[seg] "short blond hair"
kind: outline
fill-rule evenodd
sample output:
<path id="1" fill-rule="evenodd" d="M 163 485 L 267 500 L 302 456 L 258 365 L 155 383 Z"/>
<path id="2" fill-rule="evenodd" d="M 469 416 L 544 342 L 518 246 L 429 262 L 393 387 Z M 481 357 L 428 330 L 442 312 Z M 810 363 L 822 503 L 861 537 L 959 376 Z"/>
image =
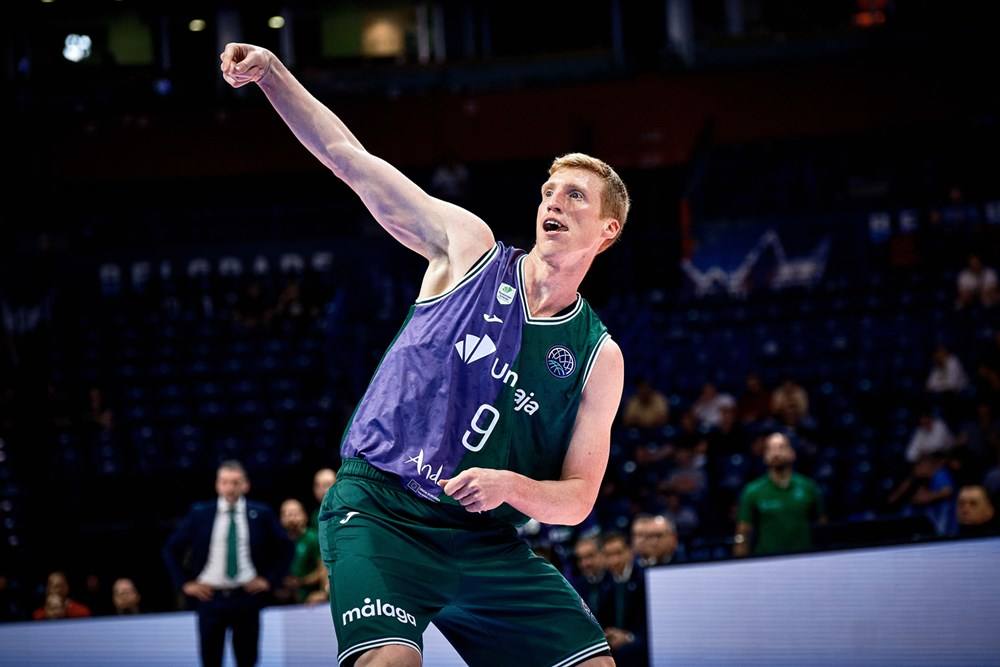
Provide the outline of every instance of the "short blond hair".
<path id="1" fill-rule="evenodd" d="M 550 176 L 560 169 L 575 168 L 589 171 L 600 177 L 604 185 L 601 201 L 601 216 L 617 219 L 620 224 L 619 233 L 608 247 L 619 240 L 623 231 L 631 202 L 625 184 L 611 166 L 599 159 L 582 153 L 576 152 L 557 157 L 552 163 L 548 172 Z"/>

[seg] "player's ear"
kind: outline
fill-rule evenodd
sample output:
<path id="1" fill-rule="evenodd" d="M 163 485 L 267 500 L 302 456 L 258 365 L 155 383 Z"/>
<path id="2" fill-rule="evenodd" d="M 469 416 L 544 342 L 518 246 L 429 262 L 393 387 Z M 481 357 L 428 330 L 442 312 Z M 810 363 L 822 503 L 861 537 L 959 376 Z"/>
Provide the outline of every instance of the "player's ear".
<path id="1" fill-rule="evenodd" d="M 598 255 L 614 244 L 614 243 L 621 231 L 621 225 L 620 221 L 614 218 L 609 218 L 603 222 L 601 237 L 604 239 L 598 251 Z"/>

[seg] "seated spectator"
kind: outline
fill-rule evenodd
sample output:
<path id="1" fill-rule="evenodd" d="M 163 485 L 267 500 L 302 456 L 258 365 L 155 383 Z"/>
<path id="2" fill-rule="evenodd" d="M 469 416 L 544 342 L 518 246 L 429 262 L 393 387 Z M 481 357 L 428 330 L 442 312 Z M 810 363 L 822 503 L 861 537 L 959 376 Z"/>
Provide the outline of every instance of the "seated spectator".
<path id="1" fill-rule="evenodd" d="M 737 419 L 737 408 L 732 405 L 723 405 L 720 410 L 720 420 L 717 426 L 708 436 L 708 449 L 710 457 L 716 460 L 734 454 L 746 454 L 748 449 L 748 437 L 744 427 Z"/>
<path id="2" fill-rule="evenodd" d="M 656 509 L 669 521 L 676 527 L 678 535 L 686 538 L 692 535 L 698 528 L 700 524 L 700 518 L 696 510 L 688 504 L 684 503 L 680 495 L 666 488 L 666 482 L 660 484 L 658 491 L 658 500 Z"/>
<path id="3" fill-rule="evenodd" d="M 112 584 L 112 603 L 115 615 L 131 615 L 141 613 L 140 605 L 141 597 L 133 581 L 128 578 L 119 578 Z"/>
<path id="4" fill-rule="evenodd" d="M 53 602 L 52 613 L 63 613 L 63 615 L 57 617 L 73 618 L 90 617 L 91 613 L 90 609 L 84 605 L 71 599 L 69 595 L 70 590 L 66 574 L 60 571 L 54 571 L 48 577 L 45 592 L 45 605 L 35 610 L 32 617 L 36 620 L 54 617 L 50 615 L 49 602 Z M 54 605 L 54 597 L 62 600 L 62 604 Z M 60 612 L 63 607 L 65 612 Z"/>
<path id="5" fill-rule="evenodd" d="M 935 417 L 931 411 L 925 410 L 920 415 L 917 429 L 912 436 L 906 452 L 906 460 L 911 463 L 915 463 L 921 458 L 930 454 L 940 452 L 945 452 L 953 446 L 954 439 L 946 424 L 939 418 Z"/>
<path id="6" fill-rule="evenodd" d="M 576 574 L 570 578 L 571 583 L 591 611 L 596 614 L 599 610 L 603 594 L 608 586 L 610 580 L 606 570 L 599 538 L 595 536 L 580 537 L 574 548 L 574 555 L 576 563 Z"/>
<path id="7" fill-rule="evenodd" d="M 956 504 L 956 514 L 959 537 L 978 537 L 995 535 L 1000 533 L 1000 526 L 997 521 L 994 507 L 984 487 L 977 485 L 961 487 Z"/>
<path id="8" fill-rule="evenodd" d="M 624 536 L 619 533 L 610 533 L 603 538 L 602 553 L 611 580 L 603 598 L 597 618 L 601 622 L 615 658 L 616 664 L 622 667 L 647 666 L 648 660 L 646 634 L 646 602 L 644 570 L 635 563 L 634 555 Z"/>
<path id="9" fill-rule="evenodd" d="M 998 281 L 996 271 L 989 267 L 984 266 L 978 254 L 971 254 L 968 259 L 967 267 L 959 273 L 957 281 L 957 308 L 963 308 L 973 305 L 981 305 L 989 308 L 998 302 Z"/>
<path id="10" fill-rule="evenodd" d="M 675 467 L 663 484 L 667 493 L 677 493 L 682 500 L 692 503 L 697 503 L 703 498 L 707 487 L 707 477 L 704 469 L 705 457 L 695 449 L 683 447 L 676 450 L 674 454 Z"/>
<path id="11" fill-rule="evenodd" d="M 35 611 L 33 615 L 33 620 L 56 620 L 70 618 L 68 600 L 56 594 L 49 594 L 46 597 L 43 607 Z"/>
<path id="12" fill-rule="evenodd" d="M 631 530 L 633 549 L 636 555 L 637 563 L 644 568 L 669 564 L 679 562 L 677 558 L 678 541 L 676 529 L 672 521 L 661 515 L 640 514 L 633 521 Z"/>
<path id="13" fill-rule="evenodd" d="M 942 344 L 938 344 L 933 354 L 932 368 L 926 382 L 926 390 L 935 394 L 951 393 L 956 394 L 965 390 L 968 385 L 968 379 L 960 360 Z"/>
<path id="14" fill-rule="evenodd" d="M 768 470 L 767 474 L 748 484 L 743 490 L 739 502 L 737 533 L 734 539 L 734 555 L 740 557 L 752 552 L 756 555 L 782 553 L 807 550 L 813 547 L 811 522 L 822 523 L 826 521 L 823 498 L 818 486 L 814 481 L 793 471 L 796 455 L 787 437 L 779 432 L 768 436 L 765 444 L 764 459 Z"/>
<path id="15" fill-rule="evenodd" d="M 310 517 L 310 525 L 313 529 L 318 531 L 319 527 L 319 513 L 322 502 L 326 494 L 336 481 L 336 472 L 330 468 L 323 468 L 314 473 L 313 488 L 313 493 L 317 506 Z"/>
<path id="16" fill-rule="evenodd" d="M 321 589 L 321 577 L 325 574 L 320 553 L 317 531 L 308 523 L 309 519 L 301 503 L 295 499 L 287 499 L 282 504 L 280 510 L 280 521 L 295 549 L 288 576 L 284 578 L 283 595 L 278 595 L 279 599 L 303 603 L 313 593 Z"/>
<path id="17" fill-rule="evenodd" d="M 911 474 L 890 494 L 889 505 L 904 504 L 900 513 L 904 516 L 925 515 L 931 522 L 939 536 L 953 535 L 955 531 L 954 484 L 943 453 L 937 452 L 922 456 L 914 465 Z"/>
<path id="18" fill-rule="evenodd" d="M 771 412 L 771 393 L 763 386 L 758 375 L 754 373 L 749 373 L 746 378 L 746 387 L 744 392 L 740 397 L 736 407 L 737 419 L 744 424 L 758 422 L 767 418 Z"/>
<path id="19" fill-rule="evenodd" d="M 646 379 L 641 378 L 636 381 L 635 393 L 626 401 L 622 419 L 623 426 L 647 429 L 655 429 L 666 425 L 669 419 L 669 404 L 665 396 L 660 392 L 654 389 Z"/>
<path id="20" fill-rule="evenodd" d="M 91 386 L 88 391 L 88 403 L 86 412 L 84 416 L 84 422 L 98 430 L 106 431 L 112 429 L 114 421 L 113 413 L 107 404 L 103 391 L 98 386 Z"/>
<path id="21" fill-rule="evenodd" d="M 786 378 L 779 387 L 774 390 L 771 401 L 771 411 L 774 416 L 786 424 L 793 426 L 804 420 L 809 415 L 809 398 L 805 389 L 798 384 L 791 378 Z"/>
<path id="22" fill-rule="evenodd" d="M 704 384 L 698 398 L 692 406 L 692 411 L 701 428 L 706 430 L 716 428 L 721 421 L 721 409 L 735 407 L 735 401 L 731 395 L 719 392 L 714 384 L 709 382 Z"/>

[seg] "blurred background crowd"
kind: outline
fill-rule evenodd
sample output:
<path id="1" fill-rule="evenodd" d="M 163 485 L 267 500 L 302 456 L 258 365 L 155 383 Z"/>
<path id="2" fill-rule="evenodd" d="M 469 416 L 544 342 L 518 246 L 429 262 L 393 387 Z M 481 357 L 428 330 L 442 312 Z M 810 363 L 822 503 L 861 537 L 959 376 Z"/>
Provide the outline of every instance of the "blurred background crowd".
<path id="1" fill-rule="evenodd" d="M 529 247 L 537 188 L 553 155 L 589 151 L 618 167 L 634 198 L 633 215 L 622 243 L 598 260 L 583 289 L 624 351 L 628 381 L 603 489 L 593 515 L 578 528 L 526 524 L 524 538 L 571 577 L 615 644 L 642 656 L 642 567 L 743 556 L 993 534 L 1000 482 L 1000 195 L 994 164 L 1000 147 L 997 88 L 990 84 L 990 11 L 981 3 L 859 1 L 796 3 L 748 1 L 632 3 L 578 2 L 569 32 L 560 9 L 497 3 L 278 3 L 267 11 L 213 2 L 198 11 L 132 3 L 16 2 L 4 30 L 4 102 L 17 118 L 6 138 L 15 167 L 0 229 L 0 621 L 169 610 L 181 606 L 161 551 L 192 502 L 209 499 L 219 463 L 239 459 L 253 484 L 249 497 L 272 506 L 298 555 L 274 596 L 285 603 L 323 600 L 323 576 L 314 556 L 314 512 L 338 459 L 339 434 L 417 290 L 421 263 L 385 237 L 350 193 L 299 149 L 253 88 L 230 92 L 218 78 L 216 59 L 222 43 L 237 38 L 270 47 L 349 124 L 369 149 L 401 167 L 429 191 L 474 210 L 507 242 Z"/>

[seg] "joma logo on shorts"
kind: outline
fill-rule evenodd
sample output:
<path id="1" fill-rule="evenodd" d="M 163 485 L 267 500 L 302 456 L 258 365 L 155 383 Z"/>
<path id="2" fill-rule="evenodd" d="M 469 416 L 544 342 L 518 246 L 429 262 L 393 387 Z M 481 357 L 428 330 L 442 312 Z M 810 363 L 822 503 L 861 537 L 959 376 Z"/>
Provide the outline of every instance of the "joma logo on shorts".
<path id="1" fill-rule="evenodd" d="M 384 603 L 379 599 L 372 602 L 371 598 L 366 597 L 362 606 L 353 608 L 342 614 L 342 625 L 345 626 L 353 622 L 362 618 L 369 618 L 377 616 L 382 616 L 391 617 L 404 624 L 408 623 L 416 628 L 416 620 L 414 616 L 403 609 L 388 602 Z"/>

